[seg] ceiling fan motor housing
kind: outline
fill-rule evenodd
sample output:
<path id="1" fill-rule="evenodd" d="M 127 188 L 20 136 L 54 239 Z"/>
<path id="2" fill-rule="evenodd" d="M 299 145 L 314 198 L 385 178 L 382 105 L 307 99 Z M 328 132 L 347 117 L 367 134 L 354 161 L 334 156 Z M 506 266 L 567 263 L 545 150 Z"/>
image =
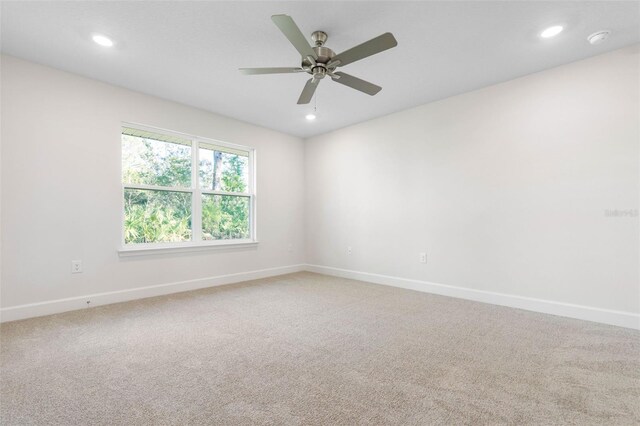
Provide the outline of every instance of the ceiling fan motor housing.
<path id="1" fill-rule="evenodd" d="M 334 66 L 330 68 L 326 66 L 331 60 L 336 55 L 334 51 L 324 45 L 327 39 L 327 34 L 322 31 L 315 31 L 311 37 L 316 46 L 313 49 L 317 57 L 315 60 L 315 64 L 311 62 L 308 58 L 302 58 L 302 62 L 301 67 L 308 73 L 314 75 L 315 78 L 320 79 L 324 77 L 327 71 L 332 72 L 337 68 Z"/>

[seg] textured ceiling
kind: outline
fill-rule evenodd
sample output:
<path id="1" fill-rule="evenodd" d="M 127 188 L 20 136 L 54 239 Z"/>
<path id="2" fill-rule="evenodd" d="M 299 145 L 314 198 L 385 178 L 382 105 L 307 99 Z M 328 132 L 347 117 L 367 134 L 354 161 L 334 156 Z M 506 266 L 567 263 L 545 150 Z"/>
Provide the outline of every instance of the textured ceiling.
<path id="1" fill-rule="evenodd" d="M 4 2 L 2 6 L 2 52 L 135 90 L 197 107 L 302 137 L 315 135 L 380 116 L 640 42 L 640 2 L 552 2 L 530 1 L 494 2 L 172 2 Z M 308 123 L 303 117 L 314 107 L 295 105 L 308 75 L 304 74 L 244 76 L 237 72 L 237 67 L 298 66 L 300 61 L 297 53 L 271 21 L 269 16 L 282 13 L 291 14 L 305 34 L 322 29 L 330 35 L 327 45 L 337 53 L 387 31 L 392 32 L 398 41 L 398 47 L 345 67 L 344 71 L 382 86 L 383 90 L 374 98 L 327 80 L 321 82 L 317 92 L 318 120 Z M 91 41 L 93 31 L 110 35 L 117 43 L 113 49 L 103 49 Z M 602 29 L 612 30 L 611 38 L 601 45 L 593 46 L 586 41 L 587 35 Z M 543 40 L 537 36 L 544 27 L 560 23 L 567 29 L 554 39 Z"/>

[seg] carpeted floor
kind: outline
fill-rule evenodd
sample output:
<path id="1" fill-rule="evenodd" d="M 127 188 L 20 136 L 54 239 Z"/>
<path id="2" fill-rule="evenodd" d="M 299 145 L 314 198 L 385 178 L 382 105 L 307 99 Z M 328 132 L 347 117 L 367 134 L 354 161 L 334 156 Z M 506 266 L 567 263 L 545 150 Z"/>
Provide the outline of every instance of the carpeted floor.
<path id="1" fill-rule="evenodd" d="M 0 423 L 6 425 L 271 424 L 275 425 L 442 424 L 606 424 L 640 424 L 640 333 L 630 330 L 309 273 L 297 274 L 3 324 L 1 328 L 1 354 Z"/>

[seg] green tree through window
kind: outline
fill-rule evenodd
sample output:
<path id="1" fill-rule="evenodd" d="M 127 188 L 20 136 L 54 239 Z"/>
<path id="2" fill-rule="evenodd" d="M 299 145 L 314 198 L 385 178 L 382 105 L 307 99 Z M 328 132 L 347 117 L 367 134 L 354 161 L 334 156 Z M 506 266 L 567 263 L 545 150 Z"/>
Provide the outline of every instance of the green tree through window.
<path id="1" fill-rule="evenodd" d="M 244 239 L 249 238 L 249 223 L 250 201 L 247 196 L 203 193 L 202 204 L 202 235 L 204 240 L 229 239 Z M 200 147 L 200 183 L 202 189 L 210 189 L 214 191 L 223 191 L 227 193 L 244 194 L 248 192 L 248 169 L 249 157 L 234 153 L 220 151 L 215 147 Z"/>
<path id="2" fill-rule="evenodd" d="M 124 197 L 124 244 L 144 244 L 164 242 L 173 243 L 196 241 L 230 240 L 237 239 L 246 240 L 251 238 L 251 214 L 252 192 L 249 184 L 250 162 L 250 150 L 244 150 L 158 134 L 135 129 L 124 128 L 122 136 L 122 154 Z M 193 165 L 192 149 L 197 149 L 199 161 Z M 201 211 L 200 220 L 193 222 L 194 211 Z M 192 182 L 193 167 L 197 167 L 197 182 Z M 201 224 L 200 229 L 193 229 L 196 222 Z"/>

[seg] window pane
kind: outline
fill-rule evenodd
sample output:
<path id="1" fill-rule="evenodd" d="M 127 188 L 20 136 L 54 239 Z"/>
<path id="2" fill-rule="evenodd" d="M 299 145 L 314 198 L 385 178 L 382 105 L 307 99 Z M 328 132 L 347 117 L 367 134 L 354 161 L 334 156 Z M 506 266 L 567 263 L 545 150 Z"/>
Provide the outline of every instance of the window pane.
<path id="1" fill-rule="evenodd" d="M 124 227 L 125 235 L 125 244 L 163 242 L 182 242 L 191 240 L 191 193 L 144 190 L 125 189 L 124 197 L 125 211 Z"/>
<path id="2" fill-rule="evenodd" d="M 203 240 L 238 239 L 246 239 L 250 238 L 249 227 L 249 197 L 202 194 L 202 228 Z"/>
<path id="3" fill-rule="evenodd" d="M 131 184 L 144 184 L 171 187 L 191 187 L 191 146 L 187 145 L 122 134 L 122 152 L 123 182 Z"/>
<path id="4" fill-rule="evenodd" d="M 207 190 L 215 190 L 231 192 L 248 193 L 248 169 L 249 159 L 248 154 L 232 153 L 219 150 L 212 146 L 209 148 L 200 148 L 199 153 L 199 161 L 200 165 L 199 172 L 200 188 Z"/>

